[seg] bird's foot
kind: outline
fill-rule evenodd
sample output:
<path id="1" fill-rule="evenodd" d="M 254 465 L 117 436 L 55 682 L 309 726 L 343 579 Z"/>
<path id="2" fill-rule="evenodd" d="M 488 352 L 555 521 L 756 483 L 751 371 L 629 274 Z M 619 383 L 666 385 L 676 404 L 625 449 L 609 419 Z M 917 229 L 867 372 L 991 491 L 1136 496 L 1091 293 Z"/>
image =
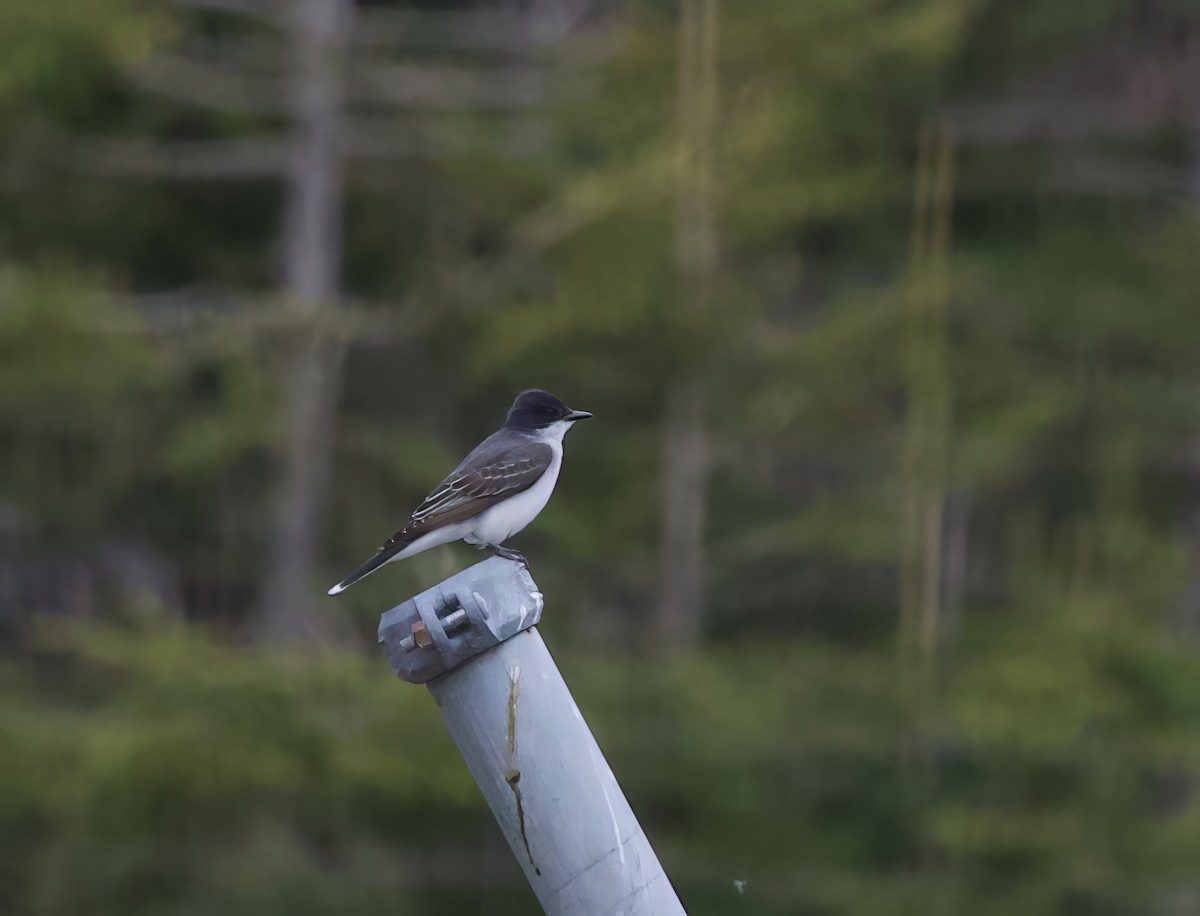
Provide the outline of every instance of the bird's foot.
<path id="1" fill-rule="evenodd" d="M 498 556 L 518 563 L 524 568 L 528 569 L 528 562 L 524 555 L 515 550 L 497 545 L 492 545 L 492 548 Z"/>

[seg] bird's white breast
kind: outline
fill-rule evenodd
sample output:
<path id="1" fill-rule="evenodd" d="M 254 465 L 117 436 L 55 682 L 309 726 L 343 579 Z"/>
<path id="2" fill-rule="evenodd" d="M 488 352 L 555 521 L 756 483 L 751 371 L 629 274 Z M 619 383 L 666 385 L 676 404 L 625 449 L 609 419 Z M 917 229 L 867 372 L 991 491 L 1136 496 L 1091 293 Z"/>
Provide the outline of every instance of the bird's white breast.
<path id="1" fill-rule="evenodd" d="M 537 482 L 525 490 L 487 509 L 472 521 L 472 529 L 466 540 L 471 543 L 501 544 L 528 525 L 545 507 L 554 489 L 560 472 L 563 454 L 562 438 L 570 424 L 563 422 L 551 426 L 542 432 L 541 438 L 553 452 L 550 465 Z"/>

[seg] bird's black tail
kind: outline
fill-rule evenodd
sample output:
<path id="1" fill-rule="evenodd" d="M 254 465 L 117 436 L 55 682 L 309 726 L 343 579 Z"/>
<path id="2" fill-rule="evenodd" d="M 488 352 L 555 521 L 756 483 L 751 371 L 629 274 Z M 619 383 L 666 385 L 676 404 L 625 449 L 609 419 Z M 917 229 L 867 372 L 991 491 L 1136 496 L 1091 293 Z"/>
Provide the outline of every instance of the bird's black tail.
<path id="1" fill-rule="evenodd" d="M 385 564 L 399 552 L 400 547 L 384 548 L 372 558 L 358 567 L 340 582 L 328 590 L 327 594 L 332 596 L 342 592 L 358 581 L 376 570 Z"/>

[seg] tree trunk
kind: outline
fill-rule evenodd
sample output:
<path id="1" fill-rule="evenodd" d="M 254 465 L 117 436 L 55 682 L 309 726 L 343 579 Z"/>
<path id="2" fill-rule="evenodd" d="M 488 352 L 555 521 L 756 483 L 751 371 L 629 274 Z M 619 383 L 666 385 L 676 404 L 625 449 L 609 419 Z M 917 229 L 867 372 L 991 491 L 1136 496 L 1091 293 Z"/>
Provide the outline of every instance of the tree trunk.
<path id="1" fill-rule="evenodd" d="M 1198 428 L 1193 432 L 1186 457 L 1189 481 L 1188 502 L 1184 520 L 1184 527 L 1191 551 L 1191 570 L 1188 581 L 1178 600 L 1174 623 L 1178 630 L 1191 636 L 1200 635 L 1200 411 L 1195 411 L 1194 420 Z M 1200 201 L 1200 99 L 1194 99 L 1187 115 L 1191 149 L 1192 194 Z M 1200 56 L 1200 36 L 1193 41 L 1191 55 Z M 1193 378 L 1193 390 L 1200 392 L 1200 379 Z M 1193 399 L 1193 403 L 1200 403 L 1200 399 Z"/>
<path id="2" fill-rule="evenodd" d="M 350 0 L 296 0 L 288 26 L 292 74 L 292 141 L 286 177 L 287 196 L 282 235 L 282 270 L 285 305 L 294 315 L 296 332 L 285 377 L 285 454 L 271 532 L 270 557 L 255 636 L 265 641 L 296 640 L 323 641 L 347 635 L 349 624 L 327 601 L 318 605 L 312 580 L 332 459 L 332 441 L 343 345 L 326 333 L 323 313 L 336 305 L 340 271 L 343 158 L 339 140 L 343 109 L 344 47 L 354 11 Z"/>
<path id="3" fill-rule="evenodd" d="M 701 327 L 711 313 L 713 288 L 718 266 L 714 185 L 714 146 L 716 134 L 717 87 L 718 0 L 683 0 L 680 19 L 678 86 L 678 157 L 676 181 L 676 257 L 681 289 L 681 307 L 686 310 L 684 327 Z M 700 642 L 703 612 L 704 536 L 709 468 L 709 437 L 705 419 L 705 396 L 699 361 L 687 360 L 670 384 L 666 397 L 661 461 L 663 526 L 660 548 L 660 571 L 656 621 L 662 644 L 669 649 L 687 648 Z"/>
<path id="4" fill-rule="evenodd" d="M 946 312 L 950 293 L 949 273 L 950 235 L 953 200 L 953 147 L 946 133 L 931 126 L 922 136 L 917 166 L 910 272 L 906 297 L 908 403 L 903 446 L 902 487 L 904 496 L 901 555 L 900 634 L 901 671 L 905 688 L 914 696 L 926 695 L 936 684 L 943 625 L 944 537 L 948 481 L 947 460 L 949 433 L 949 380 L 947 376 Z"/>
<path id="5" fill-rule="evenodd" d="M 668 391 L 663 426 L 662 464 L 663 521 L 657 617 L 658 630 L 664 645 L 670 648 L 685 648 L 699 643 L 702 625 L 704 554 L 703 535 L 706 509 L 708 469 L 708 435 L 703 416 L 704 398 L 699 383 L 689 379 L 681 379 Z"/>

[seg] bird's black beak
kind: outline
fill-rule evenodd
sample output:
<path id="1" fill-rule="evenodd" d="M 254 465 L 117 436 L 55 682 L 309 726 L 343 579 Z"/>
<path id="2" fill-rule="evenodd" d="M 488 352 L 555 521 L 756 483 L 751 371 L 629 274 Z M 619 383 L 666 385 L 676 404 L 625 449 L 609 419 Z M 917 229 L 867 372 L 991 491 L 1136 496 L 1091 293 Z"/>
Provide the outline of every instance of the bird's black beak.
<path id="1" fill-rule="evenodd" d="M 590 412 L 581 410 L 573 410 L 567 414 L 564 419 L 571 422 L 588 419 L 594 415 Z"/>

